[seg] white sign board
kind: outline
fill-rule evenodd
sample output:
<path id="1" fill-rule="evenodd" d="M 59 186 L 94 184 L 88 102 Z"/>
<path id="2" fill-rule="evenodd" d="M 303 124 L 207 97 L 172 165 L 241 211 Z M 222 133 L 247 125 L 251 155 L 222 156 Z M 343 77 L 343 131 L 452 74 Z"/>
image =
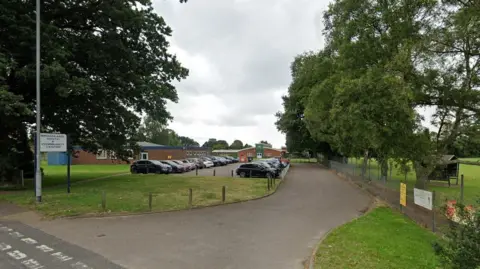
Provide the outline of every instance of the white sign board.
<path id="1" fill-rule="evenodd" d="M 427 191 L 415 188 L 414 189 L 414 203 L 429 210 L 432 210 L 433 206 L 432 192 Z"/>
<path id="2" fill-rule="evenodd" d="M 45 133 L 41 133 L 40 136 L 40 152 L 66 152 L 67 150 L 67 136 L 64 134 Z"/>

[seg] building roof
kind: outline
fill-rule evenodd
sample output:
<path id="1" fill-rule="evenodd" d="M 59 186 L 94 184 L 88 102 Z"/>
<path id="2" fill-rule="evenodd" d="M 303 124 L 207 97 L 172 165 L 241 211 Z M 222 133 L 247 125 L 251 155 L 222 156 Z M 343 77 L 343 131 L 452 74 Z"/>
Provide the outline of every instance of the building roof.
<path id="1" fill-rule="evenodd" d="M 166 146 L 157 144 L 144 141 L 140 141 L 136 143 L 138 144 L 137 145 L 141 147 L 164 147 Z"/>
<path id="2" fill-rule="evenodd" d="M 213 150 L 212 153 L 236 153 L 240 151 L 242 149 L 220 149 L 216 150 Z"/>

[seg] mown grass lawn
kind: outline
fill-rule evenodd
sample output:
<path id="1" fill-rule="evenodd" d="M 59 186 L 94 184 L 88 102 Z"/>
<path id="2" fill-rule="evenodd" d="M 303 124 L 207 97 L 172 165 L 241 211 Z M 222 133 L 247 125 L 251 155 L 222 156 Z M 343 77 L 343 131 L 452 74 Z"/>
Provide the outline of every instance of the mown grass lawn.
<path id="1" fill-rule="evenodd" d="M 350 269 L 398 269 L 431 269 L 438 268 L 438 261 L 433 251 L 432 244 L 437 238 L 434 234 L 422 228 L 399 213 L 385 207 L 379 207 L 359 218 L 334 230 L 321 244 L 316 254 L 315 268 L 337 269 L 335 268 Z"/>
<path id="2" fill-rule="evenodd" d="M 102 177 L 130 172 L 128 164 L 112 164 L 110 165 L 71 165 L 71 182 L 73 183 L 81 181 L 93 179 Z M 43 187 L 47 187 L 56 186 L 64 184 L 66 185 L 67 179 L 67 166 L 59 165 L 42 165 L 44 176 L 42 184 Z M 29 188 L 29 187 L 33 188 L 33 179 L 27 179 L 26 182 L 26 187 Z"/>
<path id="3" fill-rule="evenodd" d="M 464 174 L 464 202 L 468 204 L 474 204 L 480 197 L 480 166 L 461 164 L 459 175 Z M 437 194 L 437 202 L 442 203 L 447 199 L 453 199 L 458 200 L 460 196 L 460 179 L 458 185 L 455 185 L 455 180 L 452 179 L 452 184 L 450 188 L 446 182 L 433 181 L 428 188 L 431 190 L 435 190 Z M 405 181 L 405 173 L 401 172 L 399 168 L 394 167 L 392 174 L 392 180 L 387 182 L 388 186 L 395 189 L 399 189 L 399 181 Z M 367 178 L 369 175 L 372 180 L 379 180 L 379 167 L 376 161 L 372 159 L 370 163 L 370 169 L 367 169 Z M 407 189 L 412 192 L 415 185 L 416 177 L 415 173 L 412 168 L 407 174 L 406 180 L 407 184 Z M 360 175 L 361 171 L 361 160 L 356 160 L 352 157 L 349 162 L 357 165 L 357 169 L 355 171 L 356 175 Z M 475 161 L 480 160 L 477 158 L 473 158 L 464 160 Z"/>
<path id="4" fill-rule="evenodd" d="M 193 188 L 193 206 L 200 206 L 221 203 L 222 191 L 222 186 L 226 186 L 226 202 L 247 200 L 267 194 L 267 179 L 248 179 L 213 177 L 166 175 L 125 175 L 94 181 L 85 182 L 72 186 L 72 192 L 68 194 L 63 186 L 47 188 L 43 190 L 43 200 L 42 204 L 36 204 L 32 191 L 17 192 L 12 194 L 4 195 L 2 198 L 16 204 L 34 209 L 47 216 L 53 217 L 103 213 L 102 204 L 102 192 L 105 191 L 106 197 L 106 211 L 115 213 L 128 212 L 142 212 L 149 211 L 149 193 L 153 193 L 152 210 L 158 211 L 188 208 L 189 188 Z"/>

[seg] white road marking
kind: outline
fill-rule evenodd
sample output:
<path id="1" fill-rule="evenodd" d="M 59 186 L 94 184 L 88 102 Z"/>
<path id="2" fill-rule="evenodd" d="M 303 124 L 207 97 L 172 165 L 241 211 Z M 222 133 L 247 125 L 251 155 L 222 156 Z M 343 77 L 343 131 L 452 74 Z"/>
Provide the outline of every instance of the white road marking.
<path id="1" fill-rule="evenodd" d="M 20 240 L 28 244 L 35 244 L 39 243 L 35 240 L 30 238 L 24 238 Z"/>
<path id="2" fill-rule="evenodd" d="M 54 249 L 49 247 L 45 245 L 39 245 L 41 246 L 37 246 L 36 248 L 46 253 L 54 251 Z"/>
<path id="3" fill-rule="evenodd" d="M 77 262 L 73 264 L 71 264 L 71 266 L 72 268 L 77 269 L 94 269 L 81 262 Z"/>
<path id="4" fill-rule="evenodd" d="M 21 263 L 27 267 L 27 268 L 32 269 L 40 269 L 45 267 L 43 266 L 37 261 L 33 259 L 28 259 L 30 260 L 26 260 Z"/>
<path id="5" fill-rule="evenodd" d="M 72 259 L 72 257 L 68 257 L 70 256 L 65 255 L 61 252 L 55 252 L 57 253 L 50 254 L 54 257 L 63 262 L 67 261 Z"/>
<path id="6" fill-rule="evenodd" d="M 13 232 L 9 233 L 10 235 L 16 238 L 20 238 L 24 236 L 24 235 L 18 232 Z"/>
<path id="7" fill-rule="evenodd" d="M 19 260 L 23 259 L 27 257 L 27 255 L 17 250 L 15 250 L 11 252 L 7 252 L 8 255 L 17 260 Z"/>
<path id="8" fill-rule="evenodd" d="M 14 231 L 6 226 L 0 226 L 0 231 L 7 232 L 9 232 Z"/>
<path id="9" fill-rule="evenodd" d="M 0 251 L 4 251 L 8 250 L 12 248 L 11 246 L 6 244 L 7 243 L 0 243 Z"/>

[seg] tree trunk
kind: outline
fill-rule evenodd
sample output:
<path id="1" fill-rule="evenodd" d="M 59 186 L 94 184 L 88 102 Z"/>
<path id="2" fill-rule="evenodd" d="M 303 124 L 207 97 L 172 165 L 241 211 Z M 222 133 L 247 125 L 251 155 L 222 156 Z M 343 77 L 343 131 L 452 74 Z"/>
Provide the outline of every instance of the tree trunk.
<path id="1" fill-rule="evenodd" d="M 365 150 L 364 155 L 362 169 L 362 178 L 365 178 L 366 174 L 367 167 L 368 163 L 369 155 L 369 151 L 367 150 Z"/>
<path id="2" fill-rule="evenodd" d="M 379 158 L 381 173 L 381 180 L 385 182 L 388 176 L 388 159 L 386 158 Z"/>
<path id="3" fill-rule="evenodd" d="M 421 189 L 425 189 L 427 188 L 428 176 L 433 169 L 427 165 L 428 166 L 423 166 L 421 163 L 417 162 L 414 163 L 414 168 L 416 175 L 415 189 L 416 188 Z"/>

